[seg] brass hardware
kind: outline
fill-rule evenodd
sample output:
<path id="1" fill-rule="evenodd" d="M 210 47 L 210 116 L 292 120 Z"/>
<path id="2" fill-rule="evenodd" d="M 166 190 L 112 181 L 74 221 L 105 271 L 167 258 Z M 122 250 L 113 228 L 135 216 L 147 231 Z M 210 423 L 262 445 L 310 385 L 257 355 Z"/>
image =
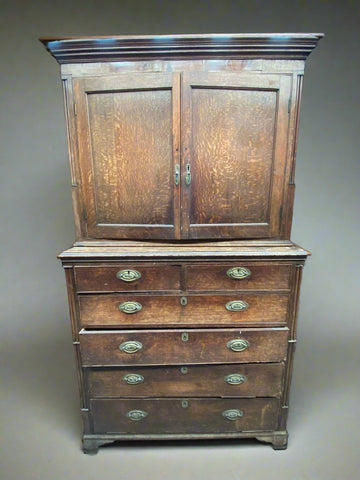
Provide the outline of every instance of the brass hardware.
<path id="1" fill-rule="evenodd" d="M 186 306 L 188 302 L 187 298 L 185 297 L 181 297 L 180 301 L 181 305 Z"/>
<path id="2" fill-rule="evenodd" d="M 131 373 L 124 376 L 123 379 L 127 384 L 132 385 L 136 385 L 141 383 L 144 381 L 144 377 L 141 375 L 133 373 Z"/>
<path id="3" fill-rule="evenodd" d="M 186 170 L 185 181 L 186 185 L 190 185 L 191 181 L 191 168 L 190 164 L 186 164 Z"/>
<path id="4" fill-rule="evenodd" d="M 142 343 L 137 341 L 125 341 L 127 342 L 123 342 L 119 347 L 120 350 L 126 353 L 131 354 L 135 353 L 142 349 Z"/>
<path id="5" fill-rule="evenodd" d="M 246 377 L 244 375 L 240 374 L 232 374 L 225 376 L 224 379 L 229 385 L 238 385 L 243 383 L 246 381 Z"/>
<path id="6" fill-rule="evenodd" d="M 127 301 L 120 304 L 118 308 L 121 311 L 124 313 L 128 314 L 132 314 L 137 312 L 141 310 L 142 309 L 142 305 L 138 302 L 131 301 Z"/>
<path id="7" fill-rule="evenodd" d="M 243 311 L 247 310 L 249 306 L 247 302 L 240 300 L 236 300 L 226 303 L 225 307 L 228 311 L 235 312 Z"/>
<path id="8" fill-rule="evenodd" d="M 188 402 L 187 400 L 183 400 L 181 403 L 182 408 L 188 408 Z"/>
<path id="9" fill-rule="evenodd" d="M 180 165 L 178 164 L 176 164 L 175 167 L 174 182 L 176 186 L 178 186 L 180 181 Z"/>
<path id="10" fill-rule="evenodd" d="M 148 413 L 144 411 L 140 410 L 132 410 L 128 412 L 127 413 L 126 415 L 130 420 L 135 421 L 139 421 L 147 417 Z"/>
<path id="11" fill-rule="evenodd" d="M 247 340 L 243 339 L 234 339 L 227 342 L 227 348 L 235 352 L 240 352 L 246 350 L 250 345 L 250 344 Z"/>
<path id="12" fill-rule="evenodd" d="M 123 269 L 125 270 L 118 271 L 116 275 L 117 278 L 123 281 L 128 282 L 132 282 L 137 280 L 141 278 L 141 274 L 139 271 L 130 269 Z"/>
<path id="13" fill-rule="evenodd" d="M 188 340 L 188 333 L 182 333 L 181 337 L 183 342 L 187 342 Z"/>
<path id="14" fill-rule="evenodd" d="M 188 368 L 186 367 L 181 367 L 181 373 L 183 374 L 187 374 L 188 372 Z"/>
<path id="15" fill-rule="evenodd" d="M 243 416 L 243 412 L 241 410 L 235 409 L 231 409 L 224 411 L 222 414 L 225 418 L 229 420 L 234 421 Z"/>
<path id="16" fill-rule="evenodd" d="M 251 272 L 248 268 L 244 267 L 233 267 L 226 271 L 227 276 L 233 279 L 239 280 L 248 278 L 251 276 Z"/>

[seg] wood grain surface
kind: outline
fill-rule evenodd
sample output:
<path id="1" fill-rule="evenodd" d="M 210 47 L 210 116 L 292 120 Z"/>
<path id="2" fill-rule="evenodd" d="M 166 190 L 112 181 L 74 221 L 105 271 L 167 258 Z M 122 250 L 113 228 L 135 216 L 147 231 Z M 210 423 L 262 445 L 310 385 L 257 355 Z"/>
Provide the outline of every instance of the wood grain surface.
<path id="1" fill-rule="evenodd" d="M 103 327 L 108 328 L 126 327 L 131 328 L 152 326 L 156 327 L 167 326 L 171 327 L 184 326 L 211 326 L 260 324 L 285 325 L 287 320 L 289 296 L 285 294 L 253 294 L 236 293 L 224 295 L 188 295 L 184 296 L 162 295 L 123 295 L 119 294 L 111 295 L 79 295 L 80 317 L 80 325 L 85 328 Z M 134 313 L 124 313 L 119 307 L 126 302 L 136 302 L 141 305 L 142 309 Z M 245 311 L 227 311 L 226 306 L 230 301 L 240 301 L 247 303 L 248 307 Z M 181 299 L 186 300 L 186 305 L 181 304 Z"/>
<path id="2" fill-rule="evenodd" d="M 82 330 L 79 335 L 83 366 L 155 365 L 164 365 L 224 363 L 281 362 L 285 360 L 287 350 L 288 328 L 264 328 L 252 329 L 242 328 L 238 329 L 200 330 L 147 330 L 115 331 L 111 332 L 103 331 L 90 332 Z M 246 350 L 239 352 L 234 352 L 227 347 L 227 342 L 239 338 L 247 340 L 250 346 Z M 119 346 L 126 341 L 136 341 L 142 344 L 142 349 L 132 355 L 119 350 Z M 184 342 L 183 332 L 187 335 Z"/>
<path id="3" fill-rule="evenodd" d="M 191 365 L 186 368 L 179 366 L 105 368 L 84 369 L 87 380 L 89 397 L 156 397 L 160 396 L 169 397 L 187 396 L 192 397 L 245 397 L 249 396 L 272 397 L 280 396 L 282 387 L 284 364 L 252 364 L 230 365 L 214 365 L 210 366 L 196 365 Z M 245 377 L 244 382 L 237 385 L 231 385 L 226 381 L 226 377 L 233 374 L 239 374 Z M 142 383 L 132 385 L 125 382 L 124 377 L 130 374 L 141 375 L 143 379 Z"/>
<path id="4" fill-rule="evenodd" d="M 75 279 L 77 291 L 107 292 L 116 291 L 154 291 L 158 290 L 171 291 L 180 290 L 180 280 L 181 270 L 180 266 L 169 266 L 165 265 L 149 266 L 145 264 L 136 264 L 129 263 L 123 264 L 101 266 L 79 266 L 75 267 Z M 137 280 L 130 282 L 123 281 L 117 277 L 117 273 L 123 270 L 130 270 L 135 270 L 140 273 L 141 277 Z"/>
<path id="5" fill-rule="evenodd" d="M 108 433 L 112 432 L 133 433 L 183 433 L 190 432 L 194 433 L 207 432 L 233 432 L 251 430 L 271 430 L 276 428 L 277 416 L 280 400 L 273 398 L 239 399 L 188 399 L 186 409 L 182 405 L 182 399 L 162 399 L 123 399 L 119 400 L 111 399 L 104 400 L 96 399 L 91 400 L 90 406 L 93 416 L 95 433 Z M 141 410 L 146 412 L 147 416 L 142 421 L 131 421 L 126 414 L 133 410 Z M 242 417 L 234 421 L 224 418 L 223 411 L 234 409 L 242 411 Z"/>

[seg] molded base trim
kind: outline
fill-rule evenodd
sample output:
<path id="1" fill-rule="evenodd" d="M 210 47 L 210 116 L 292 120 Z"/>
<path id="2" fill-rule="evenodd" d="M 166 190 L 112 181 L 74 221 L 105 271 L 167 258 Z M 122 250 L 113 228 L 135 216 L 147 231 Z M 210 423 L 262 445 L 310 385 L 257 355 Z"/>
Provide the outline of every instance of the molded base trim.
<path id="1" fill-rule="evenodd" d="M 205 440 L 228 439 L 254 438 L 260 442 L 271 443 L 274 450 L 282 450 L 287 448 L 288 435 L 287 431 L 259 432 L 251 432 L 227 433 L 199 434 L 127 434 L 92 434 L 83 436 L 83 453 L 93 455 L 97 453 L 99 447 L 108 444 L 118 441 L 141 441 L 184 440 Z"/>

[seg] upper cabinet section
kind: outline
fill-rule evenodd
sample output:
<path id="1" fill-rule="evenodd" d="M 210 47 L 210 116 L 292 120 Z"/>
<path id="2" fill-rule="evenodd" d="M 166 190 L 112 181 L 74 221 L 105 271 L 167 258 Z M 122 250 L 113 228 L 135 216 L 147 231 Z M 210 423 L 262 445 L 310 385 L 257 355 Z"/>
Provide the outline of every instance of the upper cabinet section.
<path id="1" fill-rule="evenodd" d="M 145 37 L 114 37 L 95 39 L 41 39 L 61 65 L 64 89 L 77 239 L 194 239 L 289 238 L 291 228 L 296 146 L 304 61 L 322 35 L 217 35 Z"/>

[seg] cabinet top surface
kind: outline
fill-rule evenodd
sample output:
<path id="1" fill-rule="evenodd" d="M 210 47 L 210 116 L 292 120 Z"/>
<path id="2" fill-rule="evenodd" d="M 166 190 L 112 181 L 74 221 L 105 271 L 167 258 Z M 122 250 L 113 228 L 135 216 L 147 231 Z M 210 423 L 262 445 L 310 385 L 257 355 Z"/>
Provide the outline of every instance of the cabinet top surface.
<path id="1" fill-rule="evenodd" d="M 305 59 L 316 46 L 324 34 L 318 33 L 254 33 L 252 34 L 222 34 L 170 35 L 118 36 L 88 37 L 41 37 L 40 40 L 60 64 L 72 63 L 117 61 L 133 59 L 175 58 L 253 58 L 260 57 L 288 59 Z"/>
<path id="2" fill-rule="evenodd" d="M 243 241 L 180 243 L 144 242 L 139 241 L 123 242 L 114 242 L 110 241 L 96 242 L 78 242 L 71 248 L 61 253 L 58 257 L 63 261 L 98 259 L 147 258 L 224 258 L 228 257 L 259 258 L 306 258 L 311 253 L 290 241 Z"/>

